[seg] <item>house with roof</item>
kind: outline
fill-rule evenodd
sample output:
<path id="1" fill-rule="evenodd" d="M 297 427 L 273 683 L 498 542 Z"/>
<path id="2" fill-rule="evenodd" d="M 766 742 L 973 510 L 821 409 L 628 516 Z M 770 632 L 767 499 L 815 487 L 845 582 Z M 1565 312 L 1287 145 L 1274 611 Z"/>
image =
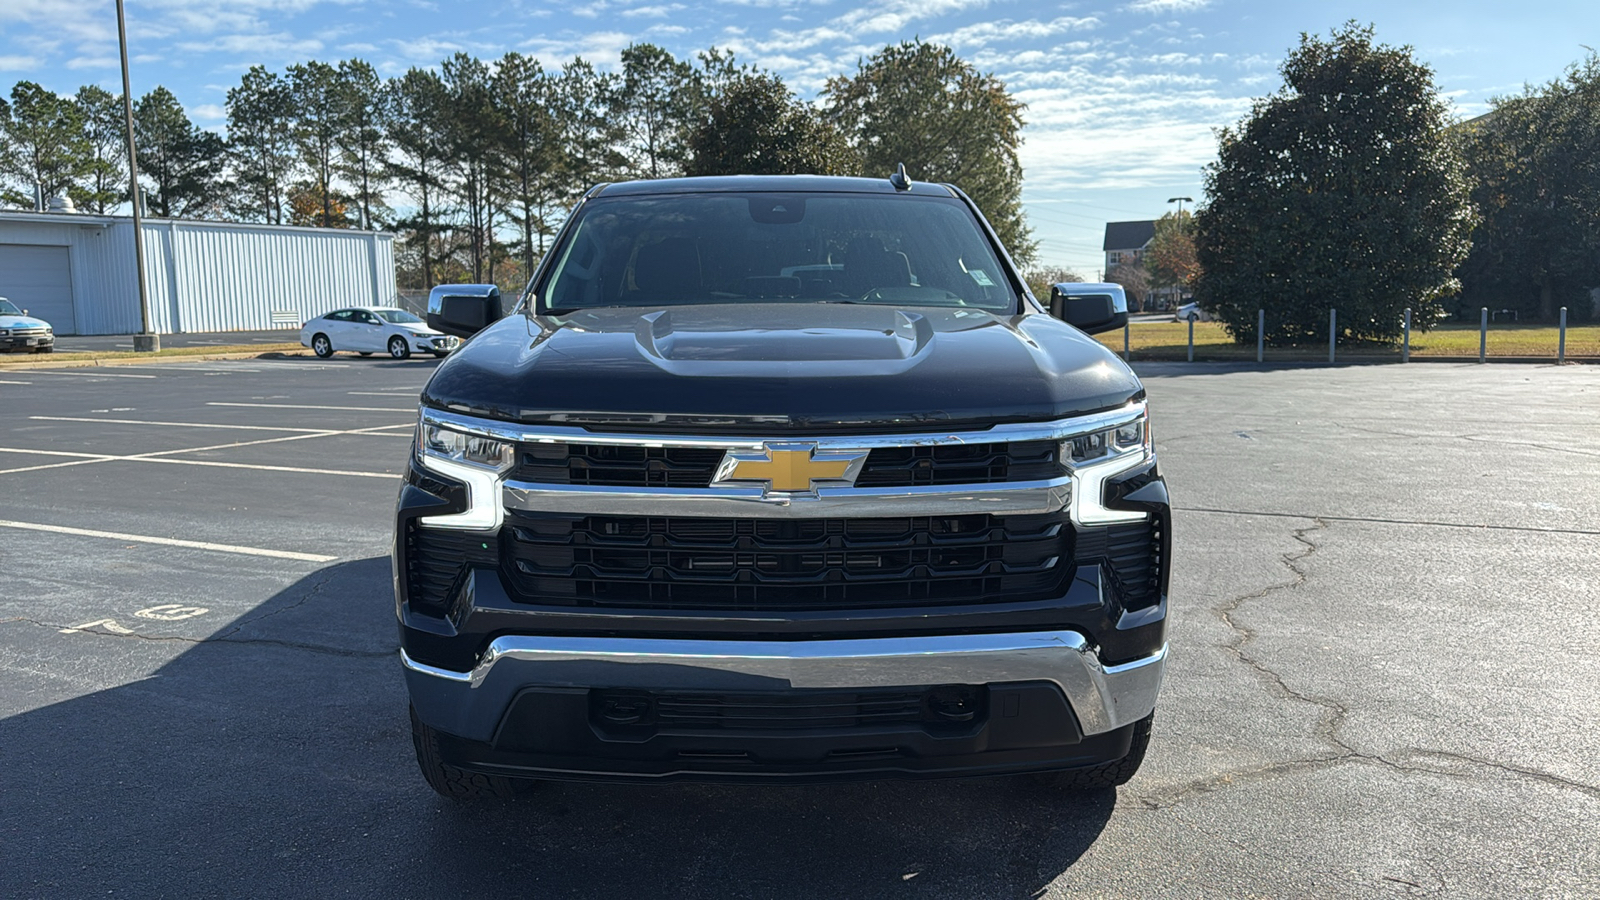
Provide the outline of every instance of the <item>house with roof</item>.
<path id="1" fill-rule="evenodd" d="M 1105 271 L 1107 279 L 1117 267 L 1124 264 L 1141 265 L 1146 251 L 1155 234 L 1155 220 L 1112 222 L 1106 224 L 1103 248 L 1105 255 Z"/>

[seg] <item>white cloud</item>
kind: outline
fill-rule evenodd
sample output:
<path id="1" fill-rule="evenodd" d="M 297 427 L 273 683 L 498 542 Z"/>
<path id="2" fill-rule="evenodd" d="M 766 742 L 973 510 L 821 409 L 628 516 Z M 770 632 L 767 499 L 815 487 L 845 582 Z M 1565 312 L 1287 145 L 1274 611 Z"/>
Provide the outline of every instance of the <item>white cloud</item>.
<path id="1" fill-rule="evenodd" d="M 949 45 L 957 49 L 968 47 L 984 47 L 994 43 L 1010 42 L 1030 40 L 1039 41 L 1064 33 L 1093 30 L 1102 24 L 1098 18 L 1059 17 L 1049 21 L 1032 20 L 1020 21 L 1006 20 L 974 23 L 945 33 L 933 35 L 928 41 Z"/>
<path id="2" fill-rule="evenodd" d="M 1136 0 L 1124 8 L 1131 12 L 1163 14 L 1195 11 L 1209 7 L 1211 0 Z"/>
<path id="3" fill-rule="evenodd" d="M 34 56 L 6 55 L 0 57 L 0 71 L 25 71 L 33 69 L 41 65 L 43 60 Z"/>
<path id="4" fill-rule="evenodd" d="M 658 5 L 634 7 L 623 11 L 621 15 L 625 17 L 637 17 L 664 18 L 674 13 L 679 12 L 687 8 L 684 4 L 674 3 Z"/>

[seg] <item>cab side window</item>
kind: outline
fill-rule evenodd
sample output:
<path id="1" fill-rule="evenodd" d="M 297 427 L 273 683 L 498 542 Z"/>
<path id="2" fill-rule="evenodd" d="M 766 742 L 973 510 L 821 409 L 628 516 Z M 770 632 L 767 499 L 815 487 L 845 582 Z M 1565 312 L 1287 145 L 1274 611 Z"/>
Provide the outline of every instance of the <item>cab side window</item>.
<path id="1" fill-rule="evenodd" d="M 352 320 L 353 310 L 342 310 L 328 314 L 326 318 L 333 321 L 348 322 Z"/>

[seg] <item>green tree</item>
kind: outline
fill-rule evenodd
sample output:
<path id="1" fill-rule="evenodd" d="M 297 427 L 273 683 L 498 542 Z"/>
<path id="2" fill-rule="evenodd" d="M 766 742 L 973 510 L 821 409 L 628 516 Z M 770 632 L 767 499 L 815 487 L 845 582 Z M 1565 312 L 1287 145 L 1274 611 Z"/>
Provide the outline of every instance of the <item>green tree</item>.
<path id="1" fill-rule="evenodd" d="M 1025 105 L 1014 98 L 995 75 L 981 72 L 946 47 L 914 41 L 888 46 L 859 65 L 855 76 L 830 78 L 824 92 L 831 118 L 851 140 L 859 157 L 859 171 L 870 176 L 886 177 L 903 161 L 913 179 L 952 183 L 967 193 L 984 213 L 1015 260 L 1024 265 L 1034 260 L 1037 249 L 1021 208 L 1022 167 L 1018 158 Z"/>
<path id="2" fill-rule="evenodd" d="M 688 154 L 687 139 L 696 100 L 695 74 L 692 66 L 675 58 L 671 53 L 655 44 L 632 44 L 621 53 L 622 75 L 621 90 L 616 94 L 619 118 L 625 132 L 626 152 L 631 172 L 642 178 L 659 178 L 680 174 Z"/>
<path id="3" fill-rule="evenodd" d="M 121 97 L 94 85 L 85 85 L 78 90 L 74 98 L 82 113 L 85 140 L 89 149 L 89 160 L 78 195 L 74 197 L 76 203 L 83 208 L 104 215 L 125 199 L 127 194 L 126 160 L 127 156 L 125 114 Z"/>
<path id="4" fill-rule="evenodd" d="M 386 123 L 386 133 L 393 151 L 384 164 L 383 174 L 416 202 L 413 214 L 397 222 L 396 226 L 408 234 L 407 245 L 418 257 L 426 289 L 435 285 L 435 266 L 442 256 L 437 246 L 443 230 L 441 219 L 449 210 L 440 208 L 445 195 L 447 142 L 439 126 L 449 114 L 449 91 L 438 75 L 430 70 L 413 68 L 389 84 L 387 90 L 390 115 Z"/>
<path id="5" fill-rule="evenodd" d="M 548 218 L 558 195 L 557 177 L 552 177 L 560 162 L 560 149 L 550 108 L 552 85 L 536 58 L 510 51 L 496 64 L 493 80 L 493 94 L 500 108 L 503 126 L 495 160 L 500 180 L 505 184 L 509 217 L 521 232 L 523 273 L 530 276 L 538 258 L 544 254 L 544 238 L 553 232 Z"/>
<path id="6" fill-rule="evenodd" d="M 595 184 L 609 180 L 627 171 L 627 161 L 620 150 L 623 140 L 623 130 L 613 113 L 617 106 L 616 94 L 621 88 L 616 74 L 600 72 L 579 56 L 562 66 L 561 73 L 554 78 L 551 96 L 554 119 L 559 130 L 562 152 L 558 170 L 562 175 L 567 201 L 575 200 Z"/>
<path id="7" fill-rule="evenodd" d="M 357 59 L 340 62 L 338 69 L 338 118 L 340 126 L 334 138 L 339 154 L 334 170 L 354 186 L 354 196 L 359 214 L 359 228 L 374 230 L 378 216 L 388 213 L 383 199 L 382 163 L 386 147 L 385 125 L 388 111 L 383 81 L 370 63 Z"/>
<path id="8" fill-rule="evenodd" d="M 136 103 L 134 120 L 137 158 L 141 177 L 151 188 L 141 186 L 150 214 L 162 217 L 201 217 L 213 214 L 220 209 L 226 197 L 224 178 L 225 143 L 218 135 L 198 128 L 190 120 L 174 95 L 164 87 L 159 86 Z"/>
<path id="9" fill-rule="evenodd" d="M 0 157 L 6 164 L 5 174 L 11 176 L 12 188 L 0 193 L 5 202 L 28 208 L 33 208 L 35 184 L 41 188 L 45 197 L 66 196 L 77 187 L 77 182 L 90 168 L 92 152 L 86 137 L 83 112 L 73 99 L 59 96 L 31 81 L 18 81 L 11 91 L 10 115 L 6 125 L 6 142 L 9 151 Z"/>
<path id="10" fill-rule="evenodd" d="M 1402 308 L 1412 307 L 1421 323 L 1431 322 L 1443 299 L 1458 290 L 1454 271 L 1467 253 L 1474 218 L 1463 164 L 1447 138 L 1448 109 L 1427 66 L 1415 61 L 1411 48 L 1375 44 L 1373 30 L 1350 22 L 1327 38 L 1305 35 L 1280 68 L 1285 84 L 1277 93 L 1256 102 L 1248 119 L 1219 133 L 1219 158 L 1206 169 L 1207 204 L 1196 216 L 1197 255 L 1201 270 L 1195 294 L 1238 341 L 1255 341 L 1257 308 L 1267 308 L 1267 342 L 1277 344 L 1316 340 L 1327 334 L 1329 308 L 1337 308 L 1341 333 L 1355 339 L 1393 341 L 1400 333 Z"/>
<path id="11" fill-rule="evenodd" d="M 339 138 L 345 127 L 343 82 L 337 69 L 327 63 L 313 61 L 288 67 L 287 82 L 294 109 L 294 138 L 302 163 L 311 174 L 316 195 L 321 198 L 323 205 L 321 219 L 311 224 L 323 227 L 334 227 L 338 224 L 333 209 L 335 189 L 333 177 L 339 154 Z"/>
<path id="12" fill-rule="evenodd" d="M 489 67 L 480 60 L 465 53 L 458 52 L 442 64 L 442 79 L 449 97 L 448 116 L 438 122 L 446 143 L 445 161 L 453 173 L 452 186 L 465 216 L 473 283 L 484 281 L 486 262 L 490 267 L 489 276 L 492 280 L 493 240 L 493 220 L 497 198 L 492 169 L 496 143 L 502 133 L 500 112 L 492 92 Z"/>
<path id="13" fill-rule="evenodd" d="M 745 72 L 732 77 L 711 96 L 704 116 L 689 137 L 690 160 L 686 172 L 691 175 L 754 174 L 853 174 L 854 157 L 844 139 L 833 125 L 820 117 L 810 106 L 798 100 L 775 74 L 763 72 Z"/>
<path id="14" fill-rule="evenodd" d="M 1473 250 L 1461 270 L 1464 307 L 1517 308 L 1522 314 L 1553 318 L 1558 306 L 1569 305 L 1582 317 L 1593 308 L 1585 295 L 1600 282 L 1600 117 L 1600 55 L 1592 53 L 1549 84 L 1494 101 L 1492 113 L 1462 127 L 1463 145 L 1475 181 L 1474 200 L 1484 219 L 1473 235 Z"/>
<path id="15" fill-rule="evenodd" d="M 226 96 L 230 156 L 242 195 L 237 213 L 247 217 L 259 216 L 261 221 L 271 224 L 283 224 L 285 191 L 295 171 L 297 144 L 295 137 L 293 93 L 284 78 L 258 65 L 247 70 L 238 86 L 229 89 Z"/>

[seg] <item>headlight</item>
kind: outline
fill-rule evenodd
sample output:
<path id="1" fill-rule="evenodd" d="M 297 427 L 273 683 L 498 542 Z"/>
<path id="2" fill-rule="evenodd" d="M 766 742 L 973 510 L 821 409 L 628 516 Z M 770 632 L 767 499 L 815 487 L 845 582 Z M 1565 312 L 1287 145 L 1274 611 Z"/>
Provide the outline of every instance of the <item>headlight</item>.
<path id="1" fill-rule="evenodd" d="M 10 329 L 0 329 L 0 336 L 10 336 Z"/>
<path id="2" fill-rule="evenodd" d="M 429 333 L 412 331 L 411 330 L 410 335 L 417 338 L 429 338 L 434 336 Z"/>
<path id="3" fill-rule="evenodd" d="M 1069 460 L 1074 476 L 1074 486 L 1071 501 L 1073 519 L 1076 524 L 1093 526 L 1144 520 L 1147 514 L 1143 511 L 1112 509 L 1104 505 L 1105 482 L 1109 479 L 1147 462 L 1154 457 L 1146 407 L 1141 407 L 1135 420 L 1116 426 L 1068 438 L 1061 443 L 1061 458 Z"/>
<path id="4" fill-rule="evenodd" d="M 512 457 L 512 445 L 495 439 L 467 434 L 429 424 L 423 426 L 423 451 L 425 455 L 445 460 L 457 461 L 485 467 L 497 471 L 509 467 Z"/>
<path id="5" fill-rule="evenodd" d="M 514 459 L 513 445 L 491 438 L 467 434 L 424 422 L 419 435 L 418 458 L 424 467 L 466 485 L 468 507 L 461 513 L 420 517 L 420 523 L 431 527 L 484 531 L 498 530 L 503 520 L 500 492 L 502 477 L 510 468 Z"/>
<path id="6" fill-rule="evenodd" d="M 1147 424 L 1147 412 L 1142 411 L 1139 419 L 1123 425 L 1073 437 L 1063 442 L 1061 448 L 1062 458 L 1071 462 L 1075 466 L 1093 464 L 1100 461 L 1124 457 L 1131 454 L 1148 455 L 1150 445 Z"/>

